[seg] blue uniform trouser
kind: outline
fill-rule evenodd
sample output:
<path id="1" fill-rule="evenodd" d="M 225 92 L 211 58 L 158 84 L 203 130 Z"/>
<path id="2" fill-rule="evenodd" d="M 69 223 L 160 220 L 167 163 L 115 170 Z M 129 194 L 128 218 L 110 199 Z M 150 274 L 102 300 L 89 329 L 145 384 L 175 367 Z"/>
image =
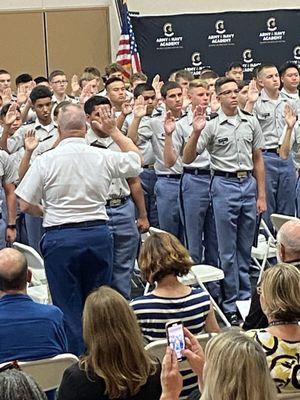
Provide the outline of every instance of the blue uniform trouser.
<path id="1" fill-rule="evenodd" d="M 6 247 L 6 222 L 1 217 L 0 222 L 0 249 L 2 249 Z"/>
<path id="2" fill-rule="evenodd" d="M 269 228 L 272 230 L 272 225 L 270 217 L 272 213 L 276 213 L 294 216 L 295 214 L 295 205 L 294 201 L 295 197 L 296 177 L 296 171 L 291 156 L 286 160 L 281 159 L 277 154 L 269 152 L 263 152 L 264 162 L 265 163 L 266 185 L 267 210 L 264 214 L 263 217 Z"/>
<path id="3" fill-rule="evenodd" d="M 156 197 L 154 192 L 154 188 L 157 180 L 156 175 L 154 169 L 144 168 L 140 175 L 141 183 L 143 189 L 146 209 L 147 211 L 147 215 L 150 225 L 154 227 L 159 227 L 158 221 L 158 217 L 156 201 Z"/>
<path id="4" fill-rule="evenodd" d="M 157 205 L 159 224 L 160 228 L 174 235 L 183 242 L 183 227 L 180 216 L 179 195 L 180 179 L 164 177 L 157 176 L 157 181 L 155 185 L 155 192 L 157 201 Z"/>
<path id="5" fill-rule="evenodd" d="M 41 248 L 44 259 L 46 273 L 53 304 L 57 306 L 63 311 L 69 351 L 75 355 L 79 355 L 83 353 L 85 349 L 82 336 L 82 313 L 85 301 L 90 292 L 94 289 L 102 285 L 110 285 L 112 274 L 112 238 L 109 230 L 107 224 L 78 228 L 57 229 L 46 231 L 41 243 Z"/>
<path id="6" fill-rule="evenodd" d="M 131 287 L 131 278 L 137 254 L 140 238 L 135 219 L 135 212 L 134 205 L 131 199 L 129 199 L 123 204 L 116 207 L 107 207 L 106 210 L 109 218 L 108 225 L 113 238 L 113 262 L 112 283 L 112 287 L 122 294 L 126 299 L 130 299 Z"/>
<path id="7" fill-rule="evenodd" d="M 241 179 L 216 176 L 212 179 L 211 191 L 217 234 L 220 261 L 225 277 L 222 282 L 223 292 L 223 299 L 222 304 L 224 312 L 236 312 L 236 300 L 243 300 L 251 298 L 251 288 L 249 274 L 249 268 L 251 260 L 251 248 L 253 243 L 256 223 L 256 181 L 252 176 Z"/>
<path id="8" fill-rule="evenodd" d="M 27 214 L 25 214 L 25 220 L 27 236 L 28 244 L 30 246 L 40 253 L 40 243 L 42 236 L 44 233 L 44 229 L 42 226 L 43 219 L 39 217 L 37 217 Z"/>

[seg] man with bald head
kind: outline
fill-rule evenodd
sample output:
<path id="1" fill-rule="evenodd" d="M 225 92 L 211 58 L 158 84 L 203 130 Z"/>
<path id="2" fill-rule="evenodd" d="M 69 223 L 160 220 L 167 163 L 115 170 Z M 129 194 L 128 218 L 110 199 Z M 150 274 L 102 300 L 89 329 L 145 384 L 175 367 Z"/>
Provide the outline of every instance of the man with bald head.
<path id="1" fill-rule="evenodd" d="M 278 262 L 282 262 L 292 264 L 300 268 L 300 219 L 292 219 L 282 225 L 277 234 L 277 258 Z M 268 326 L 268 322 L 267 318 L 263 313 L 261 308 L 259 296 L 256 291 L 252 297 L 250 310 L 248 315 L 243 326 L 243 329 L 247 330 L 251 329 L 264 328 Z"/>
<path id="2" fill-rule="evenodd" d="M 58 115 L 58 127 L 60 141 L 56 148 L 35 159 L 15 192 L 20 198 L 21 210 L 32 215 L 43 217 L 43 225 L 46 231 L 41 243 L 41 250 L 44 257 L 45 268 L 53 303 L 63 310 L 70 352 L 80 356 L 85 350 L 82 335 L 82 311 L 86 297 L 94 289 L 102 285 L 110 285 L 112 276 L 112 239 L 107 224 L 108 217 L 105 206 L 112 178 L 128 178 L 138 176 L 141 171 L 141 159 L 138 150 L 131 140 L 125 136 L 117 129 L 115 119 L 108 108 L 101 110 L 100 120 L 101 128 L 120 147 L 121 152 L 99 149 L 87 145 L 85 141 L 86 128 L 84 111 L 79 105 L 69 104 L 62 107 Z"/>
<path id="3" fill-rule="evenodd" d="M 31 272 L 27 266 L 27 262 L 23 254 L 16 250 L 11 248 L 7 248 L 0 251 L 0 349 L 0 363 L 16 360 L 24 361 L 51 357 L 60 354 L 67 352 L 67 342 L 63 322 L 63 313 L 55 306 L 36 303 L 27 295 L 27 284 L 31 279 Z"/>

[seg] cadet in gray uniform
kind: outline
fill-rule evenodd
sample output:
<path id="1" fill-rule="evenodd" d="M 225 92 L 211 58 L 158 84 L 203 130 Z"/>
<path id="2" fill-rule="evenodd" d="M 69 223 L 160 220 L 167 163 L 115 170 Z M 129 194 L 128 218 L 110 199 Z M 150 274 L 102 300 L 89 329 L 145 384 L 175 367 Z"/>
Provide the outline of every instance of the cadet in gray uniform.
<path id="1" fill-rule="evenodd" d="M 215 85 L 217 97 L 220 102 L 221 107 L 215 117 L 206 123 L 206 119 L 202 109 L 197 108 L 194 114 L 193 131 L 185 147 L 183 155 L 183 162 L 190 163 L 207 148 L 211 157 L 212 182 L 211 190 L 217 233 L 219 253 L 221 264 L 225 277 L 223 283 L 223 298 L 222 305 L 227 317 L 232 324 L 238 324 L 236 312 L 236 300 L 243 300 L 251 298 L 251 289 L 249 275 L 249 268 L 251 260 L 251 249 L 254 237 L 256 222 L 256 212 L 260 213 L 265 211 L 266 207 L 265 193 L 264 166 L 261 150 L 264 144 L 261 129 L 255 117 L 248 113 L 238 109 L 237 103 L 238 87 L 235 80 L 223 77 L 218 79 Z"/>
<path id="2" fill-rule="evenodd" d="M 11 154 L 19 152 L 18 156 L 19 160 L 28 155 L 24 148 L 24 140 L 27 133 L 33 130 L 35 131 L 35 135 L 39 142 L 38 145 L 32 153 L 30 157 L 31 162 L 39 155 L 52 148 L 58 137 L 58 132 L 56 124 L 52 121 L 51 114 L 52 105 L 51 100 L 52 94 L 49 88 L 45 86 L 37 86 L 31 91 L 30 98 L 37 116 L 36 121 L 30 124 L 23 125 L 16 131 L 14 135 L 9 138 L 6 137 L 2 138 L 2 146 Z M 28 244 L 33 247 L 36 251 L 40 252 L 39 243 L 43 233 L 41 218 L 36 217 L 29 215 L 25 215 L 26 227 L 28 240 Z M 26 171 L 22 174 L 24 175 Z"/>
<path id="3" fill-rule="evenodd" d="M 217 266 L 218 262 L 217 241 L 214 221 L 210 198 L 210 183 L 211 179 L 210 164 L 210 157 L 208 151 L 204 150 L 202 154 L 198 156 L 194 162 L 188 165 L 183 163 L 183 174 L 181 182 L 181 208 L 184 225 L 186 244 L 191 256 L 197 265 L 203 262 L 203 242 L 205 247 L 204 258 L 206 264 Z M 165 122 L 165 131 L 166 135 L 164 153 L 165 166 L 172 167 L 176 161 L 178 157 L 182 155 L 184 147 L 193 129 L 192 125 L 193 121 L 193 113 L 197 106 L 201 105 L 206 111 L 210 97 L 208 86 L 204 81 L 198 80 L 194 80 L 190 82 L 188 90 L 188 96 L 191 102 L 191 108 L 188 109 L 187 114 L 175 123 L 175 118 L 173 117 Z"/>
<path id="4" fill-rule="evenodd" d="M 257 75 L 258 82 L 263 88 L 253 108 L 254 114 L 257 118 L 261 127 L 263 134 L 265 143 L 263 152 L 266 174 L 266 182 L 267 210 L 264 215 L 264 219 L 271 230 L 273 229 L 270 217 L 271 213 L 276 213 L 295 216 L 295 205 L 294 201 L 295 197 L 296 173 L 291 156 L 284 160 L 279 157 L 279 149 L 283 134 L 285 125 L 284 112 L 285 105 L 291 101 L 286 97 L 282 95 L 279 90 L 280 84 L 279 74 L 277 68 L 273 65 L 263 65 L 258 68 Z"/>
<path id="5" fill-rule="evenodd" d="M 281 94 L 289 100 L 295 109 L 298 114 L 300 114 L 300 99 L 298 89 L 300 82 L 300 72 L 299 68 L 295 63 L 291 62 L 287 62 L 281 66 L 279 70 L 280 78 L 281 82 L 283 86 L 281 90 Z"/>
<path id="6" fill-rule="evenodd" d="M 142 233 L 147 231 L 149 227 L 141 184 L 139 178 L 118 178 L 112 179 L 108 194 L 106 206 L 106 211 L 109 218 L 108 225 L 113 237 L 113 261 L 112 282 L 111 286 L 120 292 L 125 298 L 130 299 L 131 285 L 131 279 L 139 244 L 139 234 L 138 227 Z M 113 141 L 111 137 L 104 133 L 99 126 L 99 109 L 106 107 L 110 107 L 110 103 L 107 98 L 99 96 L 92 96 L 85 104 L 84 108 L 87 115 L 87 119 L 91 126 L 88 130 L 86 140 L 89 145 L 100 148 L 98 150 L 108 149 L 115 151 L 121 151 L 118 145 Z M 138 215 L 137 224 L 135 221 L 135 208 L 130 196 L 132 196 L 138 211 Z"/>

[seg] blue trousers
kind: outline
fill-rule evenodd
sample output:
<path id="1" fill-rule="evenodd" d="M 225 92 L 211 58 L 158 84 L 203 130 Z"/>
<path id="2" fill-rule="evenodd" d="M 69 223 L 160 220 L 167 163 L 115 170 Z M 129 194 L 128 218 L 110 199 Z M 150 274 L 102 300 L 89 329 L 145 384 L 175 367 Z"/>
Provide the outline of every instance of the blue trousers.
<path id="1" fill-rule="evenodd" d="M 151 226 L 155 227 L 159 227 L 158 220 L 158 215 L 157 211 L 156 198 L 154 190 L 155 185 L 157 180 L 156 175 L 154 169 L 147 169 L 145 168 L 140 175 L 141 183 L 143 189 L 146 209 L 149 222 Z"/>
<path id="2" fill-rule="evenodd" d="M 128 199 L 124 204 L 117 207 L 107 207 L 106 209 L 109 219 L 108 226 L 113 238 L 113 261 L 112 282 L 111 286 L 129 300 L 131 291 L 131 279 L 139 244 L 140 237 L 135 220 L 135 210 L 134 205 L 131 199 Z"/>
<path id="3" fill-rule="evenodd" d="M 46 231 L 41 243 L 41 248 L 44 259 L 46 274 L 53 302 L 53 304 L 57 306 L 63 311 L 69 351 L 76 355 L 82 355 L 85 349 L 82 336 L 82 313 L 85 301 L 90 292 L 94 289 L 102 285 L 110 285 L 112 274 L 112 237 L 106 224 L 91 227 L 60 229 Z"/>
<path id="4" fill-rule="evenodd" d="M 32 216 L 28 214 L 25 214 L 25 219 L 26 229 L 27 235 L 28 245 L 32 247 L 38 252 L 40 253 L 40 242 L 42 237 L 44 233 L 44 229 L 42 226 L 43 219 L 39 217 Z"/>
<path id="5" fill-rule="evenodd" d="M 273 230 L 270 217 L 272 213 L 276 213 L 294 216 L 295 214 L 295 203 L 296 171 L 291 156 L 286 160 L 281 159 L 276 153 L 264 152 L 263 154 L 265 166 L 266 181 L 267 211 L 264 213 L 263 217 L 269 228 L 269 229 Z"/>
<path id="6" fill-rule="evenodd" d="M 157 181 L 155 185 L 155 191 L 157 202 L 157 206 L 159 223 L 159 227 L 164 230 L 174 235 L 183 242 L 183 227 L 180 216 L 179 196 L 179 192 L 180 180 L 178 179 L 157 176 Z"/>
<path id="7" fill-rule="evenodd" d="M 251 298 L 251 288 L 249 274 L 249 268 L 251 260 L 251 249 L 254 238 L 256 222 L 256 181 L 252 176 L 241 179 L 216 176 L 212 179 L 211 191 L 217 234 L 220 261 L 225 277 L 222 282 L 223 294 L 223 299 L 222 304 L 224 312 L 236 312 L 236 300 L 243 300 Z"/>

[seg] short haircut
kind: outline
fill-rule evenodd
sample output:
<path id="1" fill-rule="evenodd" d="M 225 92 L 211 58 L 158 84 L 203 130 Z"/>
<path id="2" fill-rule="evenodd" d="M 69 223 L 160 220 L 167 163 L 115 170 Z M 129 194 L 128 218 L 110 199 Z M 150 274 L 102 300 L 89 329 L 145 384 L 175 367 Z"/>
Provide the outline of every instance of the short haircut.
<path id="1" fill-rule="evenodd" d="M 30 96 L 29 96 L 33 104 L 39 99 L 46 98 L 52 98 L 52 93 L 48 87 L 41 85 L 39 86 L 37 86 L 31 91 Z"/>
<path id="2" fill-rule="evenodd" d="M 43 82 L 45 82 L 49 83 L 49 81 L 46 77 L 42 76 L 39 76 L 35 78 L 34 81 L 37 85 Z"/>
<path id="3" fill-rule="evenodd" d="M 189 91 L 196 88 L 203 88 L 207 90 L 208 90 L 208 85 L 206 81 L 201 79 L 195 79 L 191 81 L 190 81 L 188 89 Z"/>
<path id="4" fill-rule="evenodd" d="M 231 83 L 231 82 L 237 84 L 237 83 L 234 79 L 226 77 L 221 77 L 217 79 L 215 83 L 215 90 L 217 95 L 221 92 L 221 88 L 224 84 Z"/>
<path id="5" fill-rule="evenodd" d="M 243 81 L 238 81 L 236 82 L 240 91 L 242 89 L 246 86 L 249 86 L 250 82 L 249 80 L 241 80 Z"/>
<path id="6" fill-rule="evenodd" d="M 261 287 L 262 287 L 263 305 L 263 310 L 269 319 L 276 320 L 281 320 L 289 322 L 291 321 L 300 319 L 300 309 L 299 305 L 300 293 L 300 272 L 298 268 L 292 264 L 280 263 L 266 270 L 263 275 Z"/>
<path id="7" fill-rule="evenodd" d="M 10 76 L 10 74 L 7 70 L 3 69 L 0 69 L 0 75 L 3 74 L 9 74 Z"/>
<path id="8" fill-rule="evenodd" d="M 94 77 L 101 78 L 101 74 L 98 68 L 90 66 L 87 67 L 86 66 L 83 72 L 86 73 L 88 73 L 94 75 Z"/>
<path id="9" fill-rule="evenodd" d="M 133 73 L 130 77 L 130 84 L 132 85 L 135 81 L 142 80 L 145 82 L 147 82 L 148 79 L 146 75 L 142 72 L 136 72 L 138 73 Z"/>
<path id="10" fill-rule="evenodd" d="M 219 76 L 215 71 L 211 70 L 206 70 L 206 71 L 200 74 L 200 79 L 206 80 L 207 79 L 215 79 L 219 78 Z"/>
<path id="11" fill-rule="evenodd" d="M 17 86 L 22 83 L 27 83 L 32 81 L 33 79 L 31 75 L 27 73 L 25 73 L 20 75 L 16 78 L 15 82 Z"/>
<path id="12" fill-rule="evenodd" d="M 65 100 L 61 102 L 56 105 L 53 112 L 53 116 L 56 117 L 57 117 L 60 109 L 65 106 L 68 105 L 72 104 L 72 102 L 67 100 Z"/>
<path id="13" fill-rule="evenodd" d="M 79 81 L 82 83 L 82 81 L 90 81 L 96 79 L 98 79 L 96 78 L 98 77 L 93 74 L 89 72 L 84 72 L 81 76 Z"/>
<path id="14" fill-rule="evenodd" d="M 105 88 L 107 89 L 109 85 L 115 82 L 122 82 L 124 84 L 123 80 L 121 78 L 115 77 L 111 77 L 113 78 L 109 78 L 105 83 Z"/>
<path id="15" fill-rule="evenodd" d="M 107 77 L 114 73 L 119 72 L 121 72 L 123 74 L 127 72 L 125 70 L 120 64 L 116 63 L 111 63 L 105 67 L 105 74 Z"/>
<path id="16" fill-rule="evenodd" d="M 47 400 L 46 394 L 42 390 L 35 380 L 29 375 L 22 371 L 15 369 L 9 369 L 0 373 L 0 396 L 1 400 L 14 400 L 18 399 L 27 400 Z"/>
<path id="17" fill-rule="evenodd" d="M 1 109 L 0 114 L 0 118 L 1 118 L 5 117 L 7 113 L 9 108 L 11 105 L 11 103 L 8 103 L 4 105 Z M 17 111 L 20 112 L 19 106 L 18 108 L 17 106 Z"/>
<path id="18" fill-rule="evenodd" d="M 256 73 L 258 78 L 260 78 L 262 73 L 265 70 L 263 69 L 272 68 L 277 68 L 275 64 L 261 64 L 261 65 L 257 67 Z"/>
<path id="19" fill-rule="evenodd" d="M 8 274 L 3 274 L 0 269 L 0 290 L 4 292 L 10 290 L 21 290 L 25 288 L 26 288 L 27 282 L 27 276 L 28 268 L 27 261 L 25 257 L 20 251 L 18 256 L 20 261 L 20 265 L 18 269 L 12 273 Z"/>
<path id="20" fill-rule="evenodd" d="M 176 237 L 168 233 L 155 233 L 146 239 L 141 249 L 139 260 L 139 265 L 143 277 L 148 283 L 160 282 L 165 277 L 169 275 L 178 276 L 183 276 L 187 274 L 193 264 L 187 250 Z"/>
<path id="21" fill-rule="evenodd" d="M 194 78 L 193 74 L 190 72 L 186 70 L 180 70 L 175 73 L 175 82 L 178 82 L 180 78 L 181 78 L 188 81 L 192 81 Z"/>
<path id="22" fill-rule="evenodd" d="M 98 95 L 90 97 L 85 103 L 84 106 L 84 111 L 87 115 L 91 115 L 95 108 L 95 106 L 102 105 L 107 105 L 111 106 L 111 104 L 108 98 L 101 96 L 96 96 Z"/>
<path id="23" fill-rule="evenodd" d="M 134 98 L 136 98 L 141 95 L 142 95 L 143 92 L 148 91 L 155 91 L 154 87 L 151 84 L 145 83 L 141 84 L 138 84 L 135 88 L 133 92 Z"/>
<path id="24" fill-rule="evenodd" d="M 300 75 L 300 69 L 296 63 L 292 62 L 285 62 L 284 64 L 280 66 L 279 71 L 279 75 L 282 76 L 286 73 L 287 69 L 292 68 L 296 69 Z"/>
<path id="25" fill-rule="evenodd" d="M 86 130 L 85 116 L 84 111 L 80 105 L 71 103 L 61 107 L 60 111 L 58 115 L 58 125 L 61 132 L 68 132 Z"/>
<path id="26" fill-rule="evenodd" d="M 227 65 L 226 70 L 226 72 L 228 72 L 233 69 L 238 68 L 244 69 L 243 68 L 243 67 L 241 63 L 239 62 L 231 62 L 231 63 Z"/>
<path id="27" fill-rule="evenodd" d="M 181 86 L 176 82 L 172 81 L 167 81 L 166 84 L 165 82 L 161 88 L 161 96 L 165 99 L 167 97 L 167 93 L 169 90 L 176 89 L 180 89 L 182 90 Z"/>
<path id="28" fill-rule="evenodd" d="M 60 76 L 64 75 L 65 77 L 65 72 L 61 70 L 55 70 L 51 72 L 49 76 L 49 81 L 51 82 L 56 76 Z"/>

